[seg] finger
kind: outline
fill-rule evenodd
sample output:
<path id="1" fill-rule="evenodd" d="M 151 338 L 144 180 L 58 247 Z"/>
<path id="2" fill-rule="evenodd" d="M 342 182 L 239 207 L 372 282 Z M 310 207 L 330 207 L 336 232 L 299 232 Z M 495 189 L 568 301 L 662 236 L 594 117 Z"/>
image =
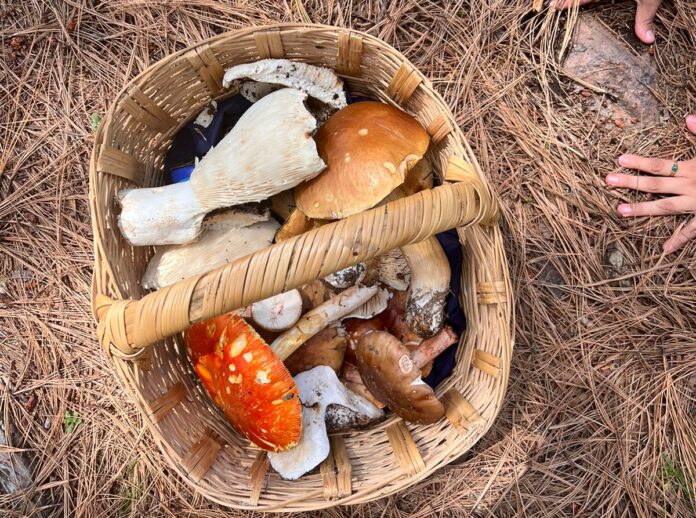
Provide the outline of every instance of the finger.
<path id="1" fill-rule="evenodd" d="M 685 178 L 660 178 L 620 174 L 608 174 L 605 180 L 608 185 L 636 190 L 649 193 L 672 194 L 686 194 L 694 188 L 693 180 Z"/>
<path id="2" fill-rule="evenodd" d="M 627 154 L 619 157 L 618 162 L 622 167 L 633 169 L 656 175 L 665 176 L 670 176 L 672 172 L 672 166 L 674 165 L 674 161 L 656 158 L 644 157 L 637 155 Z M 675 175 L 679 176 L 680 171 Z"/>
<path id="3" fill-rule="evenodd" d="M 686 117 L 686 125 L 689 130 L 690 131 L 694 134 L 696 134 L 696 114 L 692 114 Z"/>
<path id="4" fill-rule="evenodd" d="M 655 39 L 654 28 L 653 21 L 662 0 L 636 0 L 638 4 L 635 21 L 635 32 L 638 37 L 643 43 L 650 44 L 654 43 Z"/>
<path id="5" fill-rule="evenodd" d="M 675 214 L 696 211 L 696 199 L 688 196 L 675 196 L 654 201 L 629 204 L 622 204 L 617 207 L 617 212 L 624 217 L 654 216 Z"/>
<path id="6" fill-rule="evenodd" d="M 690 240 L 696 238 L 696 217 L 685 225 L 679 227 L 675 233 L 664 243 L 663 248 L 666 253 L 671 253 L 682 247 L 686 243 Z"/>

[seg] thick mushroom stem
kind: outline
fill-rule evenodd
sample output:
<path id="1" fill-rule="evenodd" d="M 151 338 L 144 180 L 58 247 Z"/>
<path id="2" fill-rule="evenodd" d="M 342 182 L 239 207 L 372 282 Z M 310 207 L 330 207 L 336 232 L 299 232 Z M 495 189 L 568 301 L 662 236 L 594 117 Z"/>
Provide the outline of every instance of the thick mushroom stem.
<path id="1" fill-rule="evenodd" d="M 445 320 L 445 311 L 446 297 L 449 291 L 451 272 L 447 257 L 439 243 L 435 237 L 431 237 L 422 242 L 401 247 L 411 270 L 411 285 L 406 303 L 405 320 L 411 330 L 420 336 L 427 337 L 432 336 L 443 327 Z"/>
<path id="2" fill-rule="evenodd" d="M 438 356 L 445 350 L 457 341 L 458 337 L 450 326 L 446 326 L 434 336 L 428 339 L 422 341 L 420 345 L 411 353 L 411 360 L 418 369 L 422 369 L 426 365 Z"/>
<path id="3" fill-rule="evenodd" d="M 122 208 L 118 223 L 122 233 L 129 243 L 138 246 L 166 244 L 182 244 L 192 241 L 199 233 L 204 214 L 216 209 L 264 200 L 275 194 L 293 187 L 318 175 L 326 166 L 318 154 L 312 134 L 316 128 L 316 121 L 304 105 L 307 95 L 297 90 L 286 88 L 268 95 L 248 109 L 228 134 L 200 160 L 187 182 L 160 187 L 119 191 L 118 196 Z"/>
<path id="4" fill-rule="evenodd" d="M 287 358 L 304 343 L 331 323 L 339 320 L 365 303 L 377 293 L 378 287 L 359 287 L 355 286 L 346 290 L 303 315 L 294 326 L 279 336 L 271 345 L 274 352 L 283 360 Z"/>

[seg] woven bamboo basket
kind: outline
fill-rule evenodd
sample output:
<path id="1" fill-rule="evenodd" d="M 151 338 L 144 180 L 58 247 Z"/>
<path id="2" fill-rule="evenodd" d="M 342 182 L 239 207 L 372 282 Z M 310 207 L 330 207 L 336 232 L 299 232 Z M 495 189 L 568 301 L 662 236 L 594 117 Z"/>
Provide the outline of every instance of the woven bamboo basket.
<path id="1" fill-rule="evenodd" d="M 132 80 L 117 97 L 97 132 L 90 168 L 90 197 L 95 246 L 95 263 L 92 298 L 99 338 L 123 387 L 132 396 L 161 451 L 179 475 L 209 499 L 230 507 L 261 510 L 304 511 L 368 501 L 405 489 L 465 453 L 487 431 L 498 414 L 507 384 L 512 350 L 513 307 L 504 250 L 497 221 L 497 208 L 476 160 L 447 107 L 426 78 L 395 49 L 368 34 L 328 26 L 285 24 L 241 30 L 220 35 L 165 58 Z M 353 93 L 400 106 L 419 120 L 433 138 L 428 154 L 443 185 L 322 227 L 248 256 L 218 269 L 152 293 L 145 294 L 139 283 L 153 249 L 129 246 L 118 231 L 115 194 L 124 187 L 161 185 L 163 160 L 175 134 L 211 100 L 231 95 L 222 89 L 223 70 L 230 66 L 269 57 L 294 59 L 335 69 Z M 455 372 L 436 389 L 446 408 L 446 419 L 429 426 L 414 426 L 392 415 L 370 428 L 331 438 L 331 453 L 318 470 L 295 481 L 285 481 L 271 470 L 264 452 L 251 446 L 230 427 L 199 384 L 181 344 L 181 332 L 195 322 L 235 309 L 450 228 L 456 228 L 464 251 L 460 301 L 469 325 L 459 344 Z"/>

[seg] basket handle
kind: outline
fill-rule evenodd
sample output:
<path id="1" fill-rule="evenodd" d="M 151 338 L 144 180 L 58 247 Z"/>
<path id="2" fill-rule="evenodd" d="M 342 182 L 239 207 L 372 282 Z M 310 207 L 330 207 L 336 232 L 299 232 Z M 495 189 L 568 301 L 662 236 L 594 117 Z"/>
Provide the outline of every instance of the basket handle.
<path id="1" fill-rule="evenodd" d="M 139 300 L 113 300 L 104 295 L 98 295 L 93 302 L 98 321 L 98 336 L 107 352 L 131 356 L 143 348 L 183 331 L 196 322 L 214 317 L 302 285 L 405 245 L 422 241 L 435 234 L 453 228 L 480 223 L 489 224 L 497 220 L 497 206 L 482 181 L 473 176 L 462 181 L 444 185 L 406 197 L 332 223 L 263 249 L 206 273 L 195 276 L 146 295 Z"/>

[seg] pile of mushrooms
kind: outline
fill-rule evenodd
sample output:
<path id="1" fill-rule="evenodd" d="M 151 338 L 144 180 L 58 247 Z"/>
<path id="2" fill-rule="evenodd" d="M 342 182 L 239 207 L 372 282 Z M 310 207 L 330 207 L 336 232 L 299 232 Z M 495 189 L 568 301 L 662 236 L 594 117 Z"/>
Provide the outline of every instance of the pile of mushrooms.
<path id="1" fill-rule="evenodd" d="M 268 451 L 272 467 L 284 478 L 295 479 L 319 465 L 329 453 L 329 433 L 347 433 L 384 417 L 386 409 L 411 422 L 427 424 L 442 419 L 445 410 L 430 386 L 422 381 L 436 356 L 459 339 L 446 323 L 445 306 L 451 275 L 448 261 L 436 237 L 388 253 L 239 310 L 192 326 L 184 335 L 187 353 L 207 392 L 237 430 L 258 447 Z M 330 70 L 288 60 L 264 60 L 228 68 L 222 84 L 253 103 L 230 132 L 196 164 L 189 181 L 157 188 L 124 190 L 117 196 L 122 208 L 118 222 L 124 237 L 135 246 L 157 246 L 142 281 L 144 288 L 161 288 L 328 223 L 432 187 L 432 168 L 425 157 L 430 137 L 417 120 L 392 105 L 369 101 L 347 105 L 343 81 Z"/>

